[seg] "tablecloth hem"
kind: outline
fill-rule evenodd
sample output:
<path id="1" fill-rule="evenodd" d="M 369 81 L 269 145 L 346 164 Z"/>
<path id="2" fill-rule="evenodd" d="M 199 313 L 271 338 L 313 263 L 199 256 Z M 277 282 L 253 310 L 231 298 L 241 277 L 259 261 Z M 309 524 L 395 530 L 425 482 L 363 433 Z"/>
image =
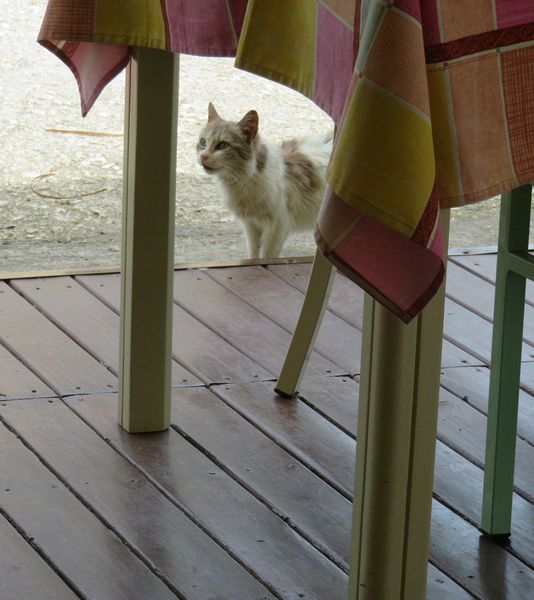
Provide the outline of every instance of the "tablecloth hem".
<path id="1" fill-rule="evenodd" d="M 83 79 L 78 69 L 75 64 L 68 55 L 52 42 L 47 40 L 38 40 L 38 43 L 58 57 L 63 62 L 64 62 L 73 74 L 77 83 L 79 91 L 82 118 L 86 116 L 100 94 L 110 81 L 115 77 L 128 65 L 130 57 L 127 51 L 128 46 L 125 46 L 126 54 L 122 60 L 113 65 L 92 91 L 88 97 L 85 96 L 84 89 Z"/>
<path id="2" fill-rule="evenodd" d="M 309 85 L 307 85 L 295 78 L 271 69 L 267 69 L 261 65 L 250 62 L 237 57 L 234 63 L 235 68 L 240 69 L 276 82 L 289 88 L 301 94 L 313 102 L 335 120 L 335 115 L 333 115 L 333 106 L 326 104 L 318 97 L 314 97 L 314 91 L 309 89 Z"/>
<path id="3" fill-rule="evenodd" d="M 440 208 L 456 208 L 482 201 L 492 197 L 498 196 L 533 181 L 533 176 L 529 177 L 525 176 L 521 177 L 514 176 L 514 177 L 494 184 L 487 188 L 466 194 L 444 197 L 440 195 Z"/>
<path id="4" fill-rule="evenodd" d="M 351 255 L 351 263 L 347 262 L 340 253 L 330 247 L 322 235 L 318 225 L 314 233 L 316 243 L 323 256 L 351 280 L 405 323 L 409 322 L 420 313 L 437 292 L 445 277 L 445 265 L 443 260 L 431 250 L 419 247 L 419 251 L 426 253 L 425 266 L 418 270 L 418 279 L 419 283 L 417 293 L 411 294 L 413 301 L 407 302 L 405 290 L 398 286 L 389 286 L 389 294 L 384 292 L 385 287 L 372 282 L 370 278 L 380 279 L 376 273 L 387 272 L 392 258 L 387 256 L 383 257 L 382 269 L 377 268 L 375 257 L 364 250 L 360 252 L 358 263 L 354 260 L 354 254 Z M 409 256 L 408 261 L 403 264 L 397 264 L 397 270 L 391 279 L 402 282 L 404 272 L 413 276 L 413 262 Z M 416 245 L 408 239 L 406 241 L 415 249 Z M 389 271 L 391 277 L 393 272 Z"/>

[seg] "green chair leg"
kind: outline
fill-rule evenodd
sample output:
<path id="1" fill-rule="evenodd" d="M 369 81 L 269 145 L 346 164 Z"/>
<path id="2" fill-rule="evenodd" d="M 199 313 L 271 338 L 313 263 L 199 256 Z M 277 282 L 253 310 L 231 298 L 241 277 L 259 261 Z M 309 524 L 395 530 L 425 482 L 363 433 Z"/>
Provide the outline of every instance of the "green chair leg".
<path id="1" fill-rule="evenodd" d="M 534 265 L 528 255 L 529 230 L 531 201 L 531 185 L 526 185 L 502 196 L 496 281 L 490 381 L 481 531 L 489 535 L 495 536 L 510 535 L 511 521 L 519 388 L 520 382 L 521 356 L 526 278 L 534 279 Z"/>

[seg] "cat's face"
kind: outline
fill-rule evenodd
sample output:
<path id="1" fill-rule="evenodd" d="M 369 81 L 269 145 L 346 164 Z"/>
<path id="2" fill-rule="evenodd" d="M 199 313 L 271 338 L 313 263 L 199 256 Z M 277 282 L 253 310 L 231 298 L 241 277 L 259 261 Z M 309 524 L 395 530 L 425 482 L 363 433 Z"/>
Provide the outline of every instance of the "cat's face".
<path id="1" fill-rule="evenodd" d="M 200 134 L 197 146 L 197 154 L 199 163 L 208 174 L 214 174 L 229 182 L 237 181 L 246 173 L 253 155 L 253 147 L 258 129 L 258 116 L 255 111 L 251 111 L 239 122 L 226 121 L 220 117 L 210 102 L 208 114 L 208 121 Z"/>

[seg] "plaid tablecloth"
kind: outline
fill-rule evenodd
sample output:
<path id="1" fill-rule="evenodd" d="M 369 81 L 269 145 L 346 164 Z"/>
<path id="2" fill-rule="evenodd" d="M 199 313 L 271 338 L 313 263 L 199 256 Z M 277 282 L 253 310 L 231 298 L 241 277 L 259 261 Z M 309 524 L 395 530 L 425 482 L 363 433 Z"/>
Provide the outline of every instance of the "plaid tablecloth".
<path id="1" fill-rule="evenodd" d="M 418 314 L 439 287 L 445 273 L 438 207 L 451 207 L 488 198 L 534 179 L 534 0 L 247 0 L 50 0 L 38 40 L 68 64 L 79 81 L 83 113 L 89 109 L 103 87 L 128 62 L 128 45 L 139 45 L 201 55 L 237 55 L 236 65 L 290 86 L 314 100 L 339 123 L 329 175 L 329 185 L 316 228 L 316 241 L 323 252 L 335 265 L 406 322 Z"/>

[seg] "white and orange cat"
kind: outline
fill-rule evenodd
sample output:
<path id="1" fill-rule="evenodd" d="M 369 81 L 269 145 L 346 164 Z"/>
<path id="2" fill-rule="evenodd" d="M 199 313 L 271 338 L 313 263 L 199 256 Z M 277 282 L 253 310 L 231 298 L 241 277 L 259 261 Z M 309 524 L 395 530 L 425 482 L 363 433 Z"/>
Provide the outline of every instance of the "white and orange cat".
<path id="1" fill-rule="evenodd" d="M 229 210 L 242 222 L 247 238 L 249 258 L 270 258 L 279 256 L 283 245 L 289 234 L 293 232 L 310 230 L 314 227 L 325 187 L 325 174 L 332 147 L 332 134 L 285 141 L 279 145 L 262 140 L 258 134 L 259 120 L 257 112 L 251 109 L 239 122 L 228 121 L 221 118 L 211 102 L 208 109 L 208 120 L 200 135 L 197 146 L 198 160 L 206 172 L 215 176 L 220 186 L 224 202 Z"/>

